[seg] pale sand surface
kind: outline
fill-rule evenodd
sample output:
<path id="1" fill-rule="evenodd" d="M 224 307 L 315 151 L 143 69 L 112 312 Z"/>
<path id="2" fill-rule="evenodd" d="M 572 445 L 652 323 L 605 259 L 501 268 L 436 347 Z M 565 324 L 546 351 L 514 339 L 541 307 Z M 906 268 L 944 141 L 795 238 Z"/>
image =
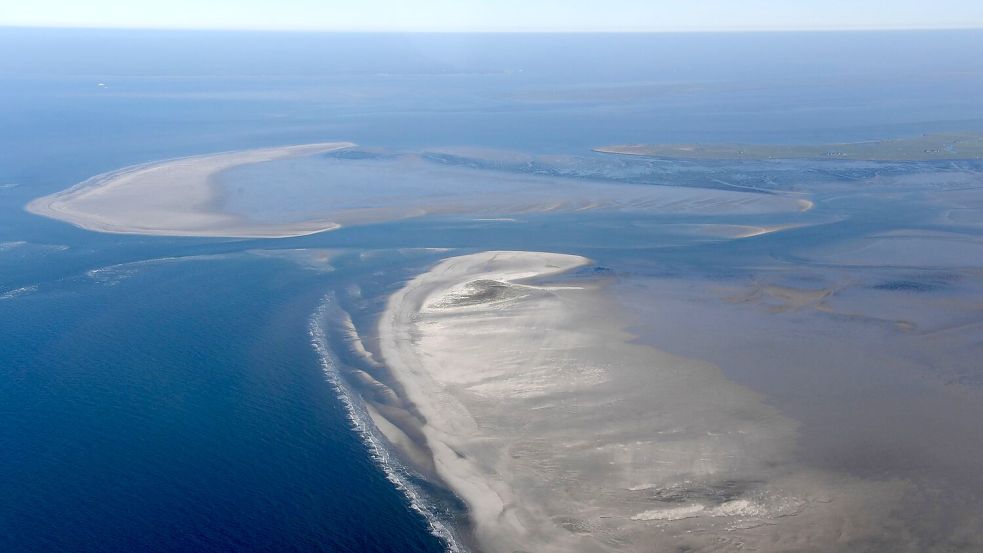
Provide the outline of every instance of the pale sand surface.
<path id="1" fill-rule="evenodd" d="M 892 481 L 868 481 L 807 468 L 794 460 L 796 424 L 764 403 L 759 395 L 727 379 L 716 366 L 634 343 L 624 320 L 605 293 L 603 281 L 578 278 L 544 286 L 542 279 L 589 263 L 579 256 L 529 252 L 485 252 L 447 259 L 392 296 L 378 326 L 379 352 L 407 400 L 413 404 L 435 474 L 467 504 L 475 548 L 488 552 L 537 551 L 868 551 L 876 543 L 900 544 L 892 551 L 906 551 L 903 529 L 888 530 L 885 520 L 904 492 L 904 484 Z M 398 432 L 390 438 L 398 448 L 408 437 Z"/>
<path id="2" fill-rule="evenodd" d="M 86 229 L 112 233 L 185 236 L 260 237 L 280 237 L 304 235 L 338 228 L 337 224 L 330 220 L 259 224 L 217 209 L 221 194 L 213 180 L 215 175 L 230 168 L 291 157 L 311 155 L 355 146 L 346 142 L 328 143 L 238 151 L 175 159 L 130 167 L 93 177 L 69 189 L 31 201 L 26 209 L 32 213 L 68 222 Z"/>
<path id="3" fill-rule="evenodd" d="M 658 225 L 660 229 L 691 236 L 703 236 L 715 238 L 738 239 L 749 238 L 803 227 L 807 225 L 796 225 L 792 224 L 761 226 L 729 224 L 701 223 L 666 223 Z"/>

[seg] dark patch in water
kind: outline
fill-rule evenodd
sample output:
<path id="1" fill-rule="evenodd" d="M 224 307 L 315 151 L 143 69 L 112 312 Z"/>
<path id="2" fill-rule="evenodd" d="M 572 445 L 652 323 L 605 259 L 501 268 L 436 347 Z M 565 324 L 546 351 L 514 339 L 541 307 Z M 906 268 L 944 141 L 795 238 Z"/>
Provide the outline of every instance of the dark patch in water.
<path id="1" fill-rule="evenodd" d="M 712 484 L 699 484 L 689 487 L 678 485 L 665 488 L 651 490 L 651 500 L 667 503 L 687 503 L 697 500 L 709 501 L 718 504 L 733 500 L 745 495 L 749 490 L 758 486 L 761 482 L 756 481 L 727 480 Z"/>
<path id="2" fill-rule="evenodd" d="M 508 299 L 518 296 L 519 292 L 509 284 L 493 280 L 482 279 L 473 281 L 468 283 L 463 294 L 456 296 L 448 301 L 447 306 L 457 307 L 475 305 Z"/>
<path id="3" fill-rule="evenodd" d="M 390 156 L 384 154 L 369 152 L 364 150 L 350 149 L 343 149 L 324 153 L 322 157 L 335 159 L 358 160 L 368 160 L 383 159 Z"/>
<path id="4" fill-rule="evenodd" d="M 901 279 L 882 282 L 882 283 L 872 286 L 873 289 L 880 290 L 906 292 L 914 292 L 918 293 L 935 291 L 946 285 L 939 280 L 933 281 L 925 281 Z"/>

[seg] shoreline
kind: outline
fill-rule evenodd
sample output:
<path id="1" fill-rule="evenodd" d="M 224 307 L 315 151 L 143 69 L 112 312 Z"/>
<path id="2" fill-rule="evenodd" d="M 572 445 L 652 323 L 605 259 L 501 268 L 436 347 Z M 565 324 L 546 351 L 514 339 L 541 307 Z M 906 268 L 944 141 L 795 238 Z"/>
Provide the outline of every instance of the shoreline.
<path id="1" fill-rule="evenodd" d="M 467 269 L 457 274 L 458 262 L 493 260 L 497 255 L 522 255 L 523 252 L 483 252 L 449 259 L 414 279 L 390 298 L 379 324 L 379 345 L 382 357 L 406 395 L 406 399 L 418 409 L 424 421 L 420 426 L 432 456 L 437 476 L 468 506 L 471 530 L 481 550 L 495 551 L 497 548 L 488 548 L 488 541 L 498 541 L 495 535 L 503 531 L 495 521 L 508 511 L 508 504 L 514 500 L 506 486 L 489 481 L 479 468 L 473 465 L 459 453 L 459 438 L 475 431 L 475 422 L 464 406 L 439 391 L 440 385 L 434 382 L 421 366 L 413 366 L 412 337 L 409 334 L 416 308 L 423 308 L 423 303 L 446 282 L 432 277 L 443 272 L 450 272 L 452 279 L 459 275 L 468 275 Z M 550 276 L 588 264 L 587 258 L 560 254 L 529 254 L 529 259 L 521 260 L 515 267 L 481 275 L 509 281 Z M 506 521 L 505 525 L 513 536 L 506 538 L 510 544 L 505 549 L 522 549 L 522 542 L 514 540 L 514 535 L 523 533 L 518 521 Z M 532 261 L 527 267 L 521 261 Z"/>
<path id="2" fill-rule="evenodd" d="M 341 225 L 333 221 L 305 221 L 289 223 L 256 223 L 239 216 L 223 213 L 217 205 L 222 197 L 213 178 L 217 173 L 239 166 L 333 151 L 356 146 L 349 142 L 325 143 L 224 152 L 183 157 L 134 165 L 94 176 L 67 189 L 32 200 L 23 208 L 29 213 L 69 223 L 77 227 L 98 232 L 117 234 L 243 238 L 281 238 L 302 236 L 338 229 Z"/>
<path id="3" fill-rule="evenodd" d="M 411 482 L 412 469 L 407 468 L 399 457 L 394 455 L 386 445 L 391 440 L 381 425 L 380 420 L 370 404 L 351 388 L 341 371 L 339 360 L 332 352 L 325 326 L 328 321 L 339 316 L 339 309 L 332 294 L 323 297 L 309 320 L 308 333 L 311 344 L 316 353 L 323 373 L 328 382 L 334 389 L 344 408 L 352 428 L 366 446 L 373 460 L 379 467 L 385 476 L 406 499 L 410 509 L 419 514 L 427 523 L 431 534 L 446 544 L 448 553 L 465 553 L 455 532 L 428 506 L 424 493 Z"/>

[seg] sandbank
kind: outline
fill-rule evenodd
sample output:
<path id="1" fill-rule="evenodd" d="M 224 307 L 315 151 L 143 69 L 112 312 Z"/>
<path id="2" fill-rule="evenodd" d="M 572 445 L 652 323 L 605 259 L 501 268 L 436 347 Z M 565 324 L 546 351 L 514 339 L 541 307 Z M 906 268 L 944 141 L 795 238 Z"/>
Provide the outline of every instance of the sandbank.
<path id="1" fill-rule="evenodd" d="M 377 328 L 381 358 L 418 414 L 420 429 L 436 475 L 466 503 L 475 547 L 486 552 L 702 551 L 706 550 L 829 551 L 882 532 L 876 515 L 899 494 L 895 485 L 848 478 L 809 470 L 792 461 L 797 427 L 751 391 L 728 380 L 716 366 L 634 343 L 626 322 L 605 295 L 603 281 L 577 277 L 544 284 L 545 279 L 590 263 L 580 256 L 534 252 L 486 252 L 447 259 L 391 296 Z M 406 436 L 398 435 L 391 440 L 397 449 Z"/>
<path id="2" fill-rule="evenodd" d="M 240 216 L 223 212 L 220 205 L 221 193 L 214 181 L 215 174 L 230 168 L 291 157 L 312 155 L 354 146 L 346 141 L 238 151 L 181 158 L 133 166 L 93 177 L 69 189 L 33 200 L 25 207 L 29 212 L 70 223 L 85 229 L 110 233 L 181 236 L 254 237 L 270 238 L 306 235 L 337 228 L 338 224 L 329 220 L 314 220 L 286 223 L 259 223 Z"/>
<path id="3" fill-rule="evenodd" d="M 320 156 L 316 154 L 354 146 L 349 143 L 328 143 L 203 155 L 138 165 L 95 176 L 67 190 L 36 199 L 26 206 L 28 211 L 99 232 L 180 236 L 260 237 L 273 238 L 305 235 L 352 225 L 362 225 L 423 216 L 463 216 L 497 222 L 544 213 L 597 211 L 675 215 L 746 215 L 784 213 L 793 215 L 806 210 L 800 197 L 680 186 L 643 185 L 447 165 L 435 162 L 420 154 L 375 154 L 363 151 L 351 156 Z"/>

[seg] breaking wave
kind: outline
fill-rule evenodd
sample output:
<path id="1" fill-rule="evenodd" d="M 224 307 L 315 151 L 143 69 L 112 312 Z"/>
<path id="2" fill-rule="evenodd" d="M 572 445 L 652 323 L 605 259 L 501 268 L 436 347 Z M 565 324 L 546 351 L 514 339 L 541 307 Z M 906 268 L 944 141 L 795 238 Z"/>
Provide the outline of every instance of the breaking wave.
<path id="1" fill-rule="evenodd" d="M 342 310 L 335 304 L 333 294 L 328 294 L 322 300 L 314 314 L 310 317 L 309 332 L 312 345 L 318 355 L 323 372 L 345 407 L 350 424 L 366 445 L 373 459 L 383 471 L 386 477 L 407 499 L 411 508 L 426 520 L 431 533 L 444 543 L 449 553 L 465 553 L 465 549 L 460 544 L 450 529 L 427 503 L 422 492 L 411 482 L 413 474 L 390 450 L 381 434 L 372 421 L 362 400 L 345 381 L 339 369 L 339 362 L 329 346 L 324 324 L 333 313 L 341 314 Z"/>
<path id="2" fill-rule="evenodd" d="M 9 290 L 4 292 L 0 292 L 0 300 L 9 300 L 36 292 L 40 287 L 36 285 L 32 285 Z"/>

